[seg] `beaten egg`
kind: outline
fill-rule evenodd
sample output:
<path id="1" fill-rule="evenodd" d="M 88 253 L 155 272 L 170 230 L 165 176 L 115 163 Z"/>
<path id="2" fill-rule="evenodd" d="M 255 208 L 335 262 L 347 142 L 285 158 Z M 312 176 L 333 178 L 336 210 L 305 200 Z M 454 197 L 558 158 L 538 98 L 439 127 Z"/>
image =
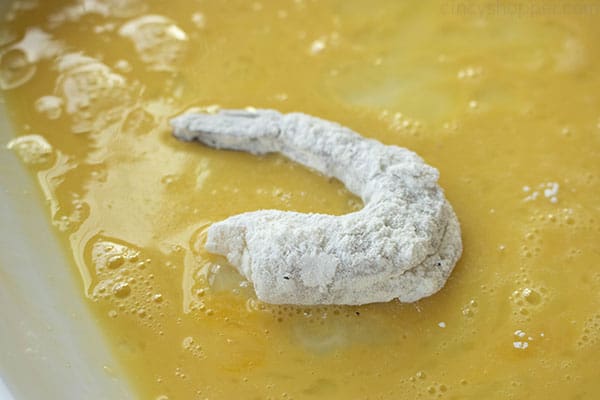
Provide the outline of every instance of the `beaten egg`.
<path id="1" fill-rule="evenodd" d="M 70 256 L 88 305 L 140 399 L 500 399 L 595 398 L 600 396 L 600 268 L 600 181 L 600 9 L 593 3 L 554 2 L 542 8 L 539 2 L 405 2 L 342 0 L 231 1 L 81 0 L 51 2 L 18 0 L 4 17 L 0 31 L 0 85 L 17 137 L 7 144 L 29 167 L 48 203 L 48 215 Z M 205 252 L 206 229 L 212 223 L 241 212 L 267 208 L 343 215 L 363 206 L 339 181 L 325 178 L 278 155 L 256 156 L 179 142 L 171 136 L 168 119 L 188 109 L 211 112 L 223 108 L 257 107 L 308 113 L 341 123 L 368 137 L 414 150 L 440 171 L 440 181 L 461 222 L 464 253 L 444 289 L 419 302 L 317 307 L 275 306 L 258 302 L 251 286 L 224 259 Z"/>

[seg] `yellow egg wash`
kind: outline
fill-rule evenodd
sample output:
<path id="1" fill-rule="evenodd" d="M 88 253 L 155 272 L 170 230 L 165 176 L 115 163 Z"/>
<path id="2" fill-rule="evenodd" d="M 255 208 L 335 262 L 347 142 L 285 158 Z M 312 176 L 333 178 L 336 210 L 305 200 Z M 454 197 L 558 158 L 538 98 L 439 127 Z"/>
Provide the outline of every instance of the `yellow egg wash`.
<path id="1" fill-rule="evenodd" d="M 81 290 L 140 399 L 589 399 L 600 397 L 600 73 L 600 11 L 593 3 L 560 1 L 541 7 L 539 2 L 410 2 L 335 0 L 238 1 L 128 0 L 32 1 L 16 0 L 1 26 L 1 83 L 8 110 L 19 139 L 9 145 L 30 166 L 48 203 L 51 220 L 73 257 L 73 273 L 81 275 Z M 361 208 L 361 202 L 340 184 L 276 155 L 260 157 L 180 142 L 171 136 L 168 119 L 192 107 L 207 111 L 248 106 L 306 113 L 339 122 L 368 137 L 414 150 L 441 172 L 440 181 L 461 222 L 465 252 L 442 291 L 413 305 L 394 302 L 353 307 L 278 307 L 258 302 L 250 285 L 223 259 L 209 254 L 203 248 L 208 225 L 240 212 L 269 208 L 340 214 Z"/>

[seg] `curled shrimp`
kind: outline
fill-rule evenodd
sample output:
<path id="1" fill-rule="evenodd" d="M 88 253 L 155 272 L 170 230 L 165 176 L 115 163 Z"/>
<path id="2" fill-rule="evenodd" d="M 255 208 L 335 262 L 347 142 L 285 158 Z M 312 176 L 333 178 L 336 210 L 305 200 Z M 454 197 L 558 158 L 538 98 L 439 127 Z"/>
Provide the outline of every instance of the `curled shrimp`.
<path id="1" fill-rule="evenodd" d="M 364 206 L 361 210 L 340 216 L 275 210 L 262 210 L 235 215 L 210 226 L 205 247 L 209 252 L 221 254 L 253 284 L 258 298 L 268 303 L 309 305 L 324 304 L 361 304 L 389 301 L 396 298 L 403 302 L 412 302 L 437 292 L 445 283 L 462 252 L 460 228 L 456 215 L 438 184 L 438 171 L 427 164 L 412 151 L 366 138 L 339 124 L 300 113 L 283 114 L 273 110 L 223 110 L 215 114 L 184 114 L 171 120 L 176 138 L 187 141 L 196 140 L 214 148 L 243 151 L 258 155 L 276 152 L 325 175 L 339 179 L 349 190 L 362 198 Z"/>

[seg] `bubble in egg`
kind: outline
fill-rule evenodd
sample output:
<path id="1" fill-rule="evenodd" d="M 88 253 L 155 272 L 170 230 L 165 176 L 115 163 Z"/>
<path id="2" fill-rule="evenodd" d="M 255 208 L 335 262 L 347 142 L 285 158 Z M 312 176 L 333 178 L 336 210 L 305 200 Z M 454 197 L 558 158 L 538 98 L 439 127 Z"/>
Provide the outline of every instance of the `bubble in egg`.
<path id="1" fill-rule="evenodd" d="M 25 163 L 35 165 L 44 164 L 50 160 L 53 152 L 53 148 L 46 140 L 43 136 L 35 134 L 17 137 L 8 143 L 7 148 L 14 150 Z"/>
<path id="2" fill-rule="evenodd" d="M 10 49 L 0 55 L 0 88 L 7 90 L 21 86 L 32 78 L 36 70 L 36 66 L 28 61 L 26 53 L 19 49 Z"/>
<path id="3" fill-rule="evenodd" d="M 61 8 L 56 12 L 48 16 L 48 22 L 50 27 L 55 28 L 60 26 L 66 23 L 79 21 L 82 17 L 90 15 L 99 15 L 105 17 L 128 18 L 138 15 L 146 10 L 147 4 L 142 0 L 79 0 L 74 3 Z"/>
<path id="4" fill-rule="evenodd" d="M 188 37 L 186 33 L 168 18 L 158 15 L 147 15 L 132 20 L 123 25 L 119 30 L 119 34 L 131 40 L 142 62 L 146 63 L 149 69 L 159 71 L 173 71 L 177 63 L 182 57 L 187 47 Z"/>
<path id="5" fill-rule="evenodd" d="M 29 28 L 24 35 L 23 39 L 0 52 L 0 88 L 4 90 L 14 89 L 23 85 L 32 79 L 35 74 L 37 67 L 36 63 L 41 60 L 52 58 L 61 52 L 63 47 L 61 43 L 53 39 L 51 35 L 38 28 Z"/>
<path id="6" fill-rule="evenodd" d="M 125 78 L 114 72 L 107 66 L 96 59 L 77 53 L 71 53 L 61 57 L 57 62 L 57 68 L 61 74 L 57 80 L 56 92 L 64 101 L 66 113 L 71 116 L 73 123 L 72 129 L 74 133 L 81 133 L 106 126 L 119 121 L 122 117 L 123 112 L 131 97 Z"/>
<path id="7" fill-rule="evenodd" d="M 62 108 L 63 102 L 61 98 L 56 96 L 41 96 L 35 103 L 35 108 L 37 112 L 43 115 L 52 120 L 60 118 L 62 112 Z"/>

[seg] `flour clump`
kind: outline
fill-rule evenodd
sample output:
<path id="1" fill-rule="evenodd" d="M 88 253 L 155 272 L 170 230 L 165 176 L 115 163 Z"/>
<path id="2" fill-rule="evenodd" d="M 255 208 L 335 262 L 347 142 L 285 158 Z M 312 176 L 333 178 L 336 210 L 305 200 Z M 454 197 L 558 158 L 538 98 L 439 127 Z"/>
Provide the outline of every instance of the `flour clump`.
<path id="1" fill-rule="evenodd" d="M 223 255 L 253 284 L 259 299 L 268 303 L 310 305 L 325 304 L 361 304 L 389 301 L 396 298 L 403 302 L 412 302 L 437 292 L 445 283 L 462 252 L 460 228 L 456 215 L 438 184 L 438 171 L 424 162 L 418 155 L 404 148 L 385 145 L 375 140 L 366 138 L 338 124 L 300 113 L 283 114 L 273 110 L 223 110 L 215 114 L 184 114 L 171 121 L 175 137 L 187 141 L 196 140 L 214 148 L 243 151 L 258 155 L 277 152 L 297 162 L 343 182 L 348 189 L 363 199 L 365 206 L 361 210 L 341 216 L 273 210 L 262 210 L 235 215 L 210 226 L 206 246 L 208 251 Z"/>

